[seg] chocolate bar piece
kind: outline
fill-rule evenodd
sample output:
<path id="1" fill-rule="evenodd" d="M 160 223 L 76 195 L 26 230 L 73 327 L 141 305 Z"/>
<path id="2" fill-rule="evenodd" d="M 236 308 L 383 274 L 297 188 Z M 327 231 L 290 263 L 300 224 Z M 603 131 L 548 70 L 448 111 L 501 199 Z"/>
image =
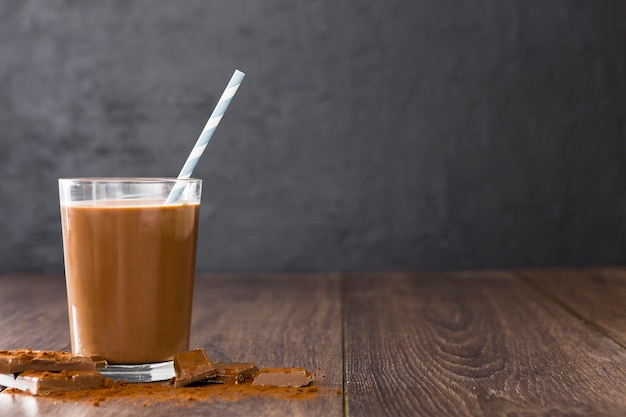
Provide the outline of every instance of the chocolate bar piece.
<path id="1" fill-rule="evenodd" d="M 253 386 L 265 386 L 288 387 L 303 387 L 309 384 L 313 379 L 313 375 L 304 368 L 263 368 L 255 378 L 252 383 Z"/>
<path id="2" fill-rule="evenodd" d="M 214 377 L 216 373 L 212 363 L 208 358 L 203 348 L 190 351 L 174 356 L 174 367 L 176 378 L 175 376 L 174 387 L 183 387 L 199 381 Z"/>
<path id="3" fill-rule="evenodd" d="M 28 349 L 7 350 L 0 351 L 0 373 L 8 374 L 11 373 L 17 373 L 29 370 L 38 371 L 89 370 L 93 371 L 99 369 L 103 369 L 107 364 L 103 358 L 78 355 L 73 354 L 69 352 L 47 351 L 39 351 Z"/>
<path id="4" fill-rule="evenodd" d="M 214 382 L 219 382 L 229 384 L 238 384 L 253 380 L 253 378 L 259 373 L 259 369 L 255 363 L 223 363 L 215 362 L 214 365 L 216 373 L 216 377 L 211 380 Z"/>
<path id="5" fill-rule="evenodd" d="M 96 371 L 63 371 L 59 372 L 39 371 L 26 371 L 19 374 L 0 374 L 0 385 L 29 392 L 34 395 L 44 395 L 60 391 L 72 391 L 104 387 L 104 378 L 102 374 Z"/>

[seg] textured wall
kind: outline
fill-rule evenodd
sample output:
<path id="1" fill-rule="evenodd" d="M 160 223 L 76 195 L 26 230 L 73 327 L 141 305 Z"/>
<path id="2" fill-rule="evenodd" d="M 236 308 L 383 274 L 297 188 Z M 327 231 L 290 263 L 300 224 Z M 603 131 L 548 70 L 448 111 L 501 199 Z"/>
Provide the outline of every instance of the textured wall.
<path id="1" fill-rule="evenodd" d="M 626 2 L 609 0 L 481 0 L 471 1 L 407 0 L 292 1 L 288 0 L 149 1 L 3 0 L 0 11 L 0 270 L 63 270 L 56 178 L 66 176 L 176 176 L 234 68 L 248 74 L 194 174 L 205 181 L 197 268 L 206 271 L 437 269 L 623 263 L 626 259 Z"/>

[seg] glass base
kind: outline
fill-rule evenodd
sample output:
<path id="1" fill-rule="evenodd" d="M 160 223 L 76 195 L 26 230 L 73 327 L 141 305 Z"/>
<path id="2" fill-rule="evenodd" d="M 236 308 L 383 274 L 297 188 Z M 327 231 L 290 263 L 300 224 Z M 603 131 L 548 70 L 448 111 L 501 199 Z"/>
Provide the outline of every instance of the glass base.
<path id="1" fill-rule="evenodd" d="M 168 380 L 175 376 L 173 361 L 167 361 L 167 362 L 132 365 L 109 365 L 105 368 L 98 371 L 106 377 L 116 381 L 121 380 L 125 382 L 135 383 L 152 382 Z"/>

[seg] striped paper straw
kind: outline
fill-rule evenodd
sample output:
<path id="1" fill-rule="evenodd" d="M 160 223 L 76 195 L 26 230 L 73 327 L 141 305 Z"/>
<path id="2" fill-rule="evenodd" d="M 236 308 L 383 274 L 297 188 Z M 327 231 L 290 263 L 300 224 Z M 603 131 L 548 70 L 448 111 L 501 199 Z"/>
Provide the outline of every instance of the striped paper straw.
<path id="1" fill-rule="evenodd" d="M 190 178 L 193 171 L 229 105 L 232 99 L 246 74 L 236 69 L 200 135 L 195 145 L 187 159 L 177 178 L 180 179 L 186 179 Z M 167 198 L 166 204 L 170 204 L 176 202 L 187 183 L 181 181 L 175 184 Z"/>

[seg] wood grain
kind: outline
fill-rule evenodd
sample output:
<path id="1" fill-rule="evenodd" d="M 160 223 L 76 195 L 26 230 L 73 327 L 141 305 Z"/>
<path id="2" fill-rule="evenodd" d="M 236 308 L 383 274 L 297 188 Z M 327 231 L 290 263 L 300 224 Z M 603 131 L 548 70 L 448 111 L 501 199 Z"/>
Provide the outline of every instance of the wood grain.
<path id="1" fill-rule="evenodd" d="M 229 401 L 196 404 L 182 408 L 170 403 L 161 403 L 147 407 L 114 400 L 103 401 L 97 409 L 90 403 L 59 402 L 53 399 L 0 393 L 0 415 L 23 416 L 61 415 L 69 417 L 88 416 L 97 411 L 98 416 L 148 415 L 154 417 L 162 416 L 207 415 L 233 416 L 242 415 L 299 416 L 318 415 L 335 416 L 342 415 L 342 396 L 335 392 L 342 384 L 340 281 L 338 276 L 289 276 L 202 275 L 196 278 L 191 347 L 205 347 L 211 359 L 223 361 L 253 361 L 262 366 L 304 366 L 317 374 L 318 385 L 324 394 L 310 400 L 290 400 L 262 397 L 235 402 Z M 68 346 L 69 336 L 64 285 L 62 277 L 11 275 L 0 278 L 0 349 L 30 346 L 37 349 L 57 349 Z"/>
<path id="2" fill-rule="evenodd" d="M 318 387 L 332 395 L 324 395 L 313 401 L 291 401 L 265 399 L 262 403 L 238 404 L 225 403 L 211 405 L 213 411 L 219 410 L 219 415 L 251 415 L 296 416 L 314 415 L 337 416 L 342 415 L 342 396 L 335 393 L 342 385 L 341 314 L 340 279 L 338 275 L 313 274 L 309 275 L 228 275 L 201 277 L 206 283 L 196 293 L 194 305 L 192 346 L 203 346 L 211 358 L 221 361 L 251 361 L 263 366 L 292 367 L 305 367 L 316 373 Z"/>
<path id="3" fill-rule="evenodd" d="M 528 271 L 520 271 L 519 276 L 531 285 L 555 299 L 568 309 L 599 328 L 604 332 L 626 348 L 626 268 L 611 268 L 579 269 L 547 269 Z"/>
<path id="4" fill-rule="evenodd" d="M 64 277 L 59 275 L 14 274 L 0 275 L 0 349 L 10 349 L 28 347 L 39 349 L 66 350 L 70 348 L 70 338 Z"/>
<path id="5" fill-rule="evenodd" d="M 232 415 L 307 416 L 311 415 L 476 416 L 626 416 L 626 350 L 619 344 L 625 271 L 617 269 L 544 271 L 530 273 L 498 272 L 393 274 L 305 275 L 202 275 L 197 277 L 192 328 L 191 347 L 204 347 L 212 359 L 223 361 L 255 361 L 261 366 L 304 366 L 317 373 L 319 387 L 331 393 L 345 384 L 347 408 L 343 409 L 343 395 L 323 395 L 309 401 L 263 398 L 196 404 L 183 408 L 167 402 L 147 407 L 107 399 L 96 410 L 92 404 L 4 394 L 0 393 L 0 415 L 23 416 L 61 415 L 75 417 L 96 414 L 106 416 Z M 68 349 L 69 339 L 64 281 L 61 276 L 11 274 L 0 277 L 0 350 L 28 346 L 38 349 Z M 347 379 L 341 378 L 344 363 Z M 345 356 L 342 362 L 342 339 Z"/>
<path id="6" fill-rule="evenodd" d="M 349 416 L 504 416 L 517 417 L 540 416 L 626 416 L 626 351 L 612 340 L 597 332 L 553 302 L 507 273 L 478 272 L 463 274 L 398 274 L 356 275 L 346 278 L 346 332 L 347 393 Z"/>

